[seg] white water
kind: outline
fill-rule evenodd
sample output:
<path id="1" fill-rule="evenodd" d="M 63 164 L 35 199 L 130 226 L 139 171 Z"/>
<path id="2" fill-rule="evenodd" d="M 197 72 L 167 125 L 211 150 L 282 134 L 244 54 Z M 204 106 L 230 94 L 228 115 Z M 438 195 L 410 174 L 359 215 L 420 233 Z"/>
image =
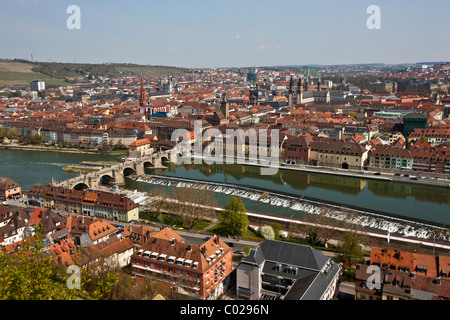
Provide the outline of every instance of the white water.
<path id="1" fill-rule="evenodd" d="M 260 190 L 253 188 L 222 183 L 200 181 L 170 177 L 151 175 L 152 176 L 137 177 L 134 181 L 170 187 L 180 187 L 202 189 L 261 202 L 274 206 L 279 206 L 310 214 L 320 214 L 325 208 L 327 209 L 324 214 L 331 218 L 339 220 L 349 219 L 348 217 L 340 206 L 312 200 L 266 191 Z M 433 240 L 433 229 L 437 229 L 441 231 L 435 240 L 450 240 L 445 234 L 446 229 L 440 228 L 422 223 L 360 210 L 355 209 L 345 208 L 346 212 L 351 211 L 358 213 L 353 222 L 364 227 L 409 237 Z"/>

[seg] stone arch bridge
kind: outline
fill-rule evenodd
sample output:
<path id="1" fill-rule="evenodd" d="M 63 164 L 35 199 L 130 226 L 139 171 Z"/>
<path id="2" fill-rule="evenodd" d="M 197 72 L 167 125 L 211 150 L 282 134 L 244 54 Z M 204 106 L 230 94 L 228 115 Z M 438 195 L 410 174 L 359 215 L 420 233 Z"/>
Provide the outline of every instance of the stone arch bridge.
<path id="1" fill-rule="evenodd" d="M 104 184 L 122 185 L 125 184 L 125 177 L 131 175 L 141 176 L 145 174 L 145 167 L 162 167 L 162 162 L 173 162 L 171 150 L 155 153 L 151 155 L 134 158 L 128 158 L 119 164 L 106 167 L 94 172 L 85 173 L 73 178 L 60 182 L 53 183 L 53 185 L 68 188 L 81 190 L 88 189 L 94 189 Z"/>

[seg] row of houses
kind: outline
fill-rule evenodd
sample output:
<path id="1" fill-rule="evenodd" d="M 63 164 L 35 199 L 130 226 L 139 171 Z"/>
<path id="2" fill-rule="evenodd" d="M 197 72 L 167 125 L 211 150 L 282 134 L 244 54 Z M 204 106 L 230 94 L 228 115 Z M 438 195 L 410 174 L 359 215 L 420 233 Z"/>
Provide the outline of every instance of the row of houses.
<path id="1" fill-rule="evenodd" d="M 119 196 L 114 194 L 103 192 L 86 191 L 71 189 L 49 185 L 36 184 L 27 194 L 28 202 L 30 205 L 78 214 L 126 222 L 138 219 L 139 207 L 136 203 L 127 197 Z"/>
<path id="2" fill-rule="evenodd" d="M 306 135 L 290 138 L 286 140 L 284 151 L 284 159 L 286 163 L 295 164 L 310 164 L 314 165 L 340 167 L 346 169 L 352 168 L 361 170 L 365 168 L 399 170 L 409 170 L 447 174 L 450 173 L 450 151 L 448 143 L 439 145 L 434 147 L 428 143 L 422 143 L 419 141 L 407 149 L 388 144 L 372 146 L 352 142 L 337 140 L 313 140 L 313 136 Z"/>
<path id="3" fill-rule="evenodd" d="M 360 264 L 356 266 L 355 295 L 355 300 L 446 300 L 450 299 L 450 279 L 448 275 L 450 263 L 450 257 L 443 255 L 436 255 L 424 254 L 388 248 L 372 248 L 370 259 L 367 264 Z"/>

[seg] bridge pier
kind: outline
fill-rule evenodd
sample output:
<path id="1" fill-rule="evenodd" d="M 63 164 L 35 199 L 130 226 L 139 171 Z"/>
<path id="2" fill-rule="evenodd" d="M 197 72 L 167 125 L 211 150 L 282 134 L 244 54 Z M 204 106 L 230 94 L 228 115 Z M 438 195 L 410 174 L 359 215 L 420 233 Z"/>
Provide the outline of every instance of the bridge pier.
<path id="1" fill-rule="evenodd" d="M 145 171 L 144 166 L 142 162 L 139 162 L 134 164 L 134 169 L 136 176 L 141 176 L 145 174 Z"/>
<path id="2" fill-rule="evenodd" d="M 124 185 L 125 183 L 124 175 L 123 174 L 120 170 L 114 169 L 112 171 L 112 176 L 114 180 L 113 180 L 115 185 Z"/>

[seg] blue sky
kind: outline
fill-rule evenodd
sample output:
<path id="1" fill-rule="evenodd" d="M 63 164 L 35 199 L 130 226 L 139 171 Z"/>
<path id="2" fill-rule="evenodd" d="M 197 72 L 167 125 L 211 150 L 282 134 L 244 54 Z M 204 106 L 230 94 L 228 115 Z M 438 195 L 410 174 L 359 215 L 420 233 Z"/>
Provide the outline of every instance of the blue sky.
<path id="1" fill-rule="evenodd" d="M 188 67 L 229 67 L 281 65 L 375 63 L 412 63 L 422 61 L 450 61 L 450 0 L 416 1 L 386 0 L 226 0 L 129 0 L 125 1 L 103 0 L 92 1 L 60 0 L 0 0 L 0 58 L 24 58 L 42 61 L 102 63 L 117 62 Z M 369 5 L 379 5 L 381 12 L 381 30 L 371 30 L 366 27 L 366 22 L 370 15 L 365 12 Z M 81 30 L 71 30 L 66 27 L 66 21 L 70 15 L 66 13 L 67 6 L 79 5 L 81 12 Z"/>

